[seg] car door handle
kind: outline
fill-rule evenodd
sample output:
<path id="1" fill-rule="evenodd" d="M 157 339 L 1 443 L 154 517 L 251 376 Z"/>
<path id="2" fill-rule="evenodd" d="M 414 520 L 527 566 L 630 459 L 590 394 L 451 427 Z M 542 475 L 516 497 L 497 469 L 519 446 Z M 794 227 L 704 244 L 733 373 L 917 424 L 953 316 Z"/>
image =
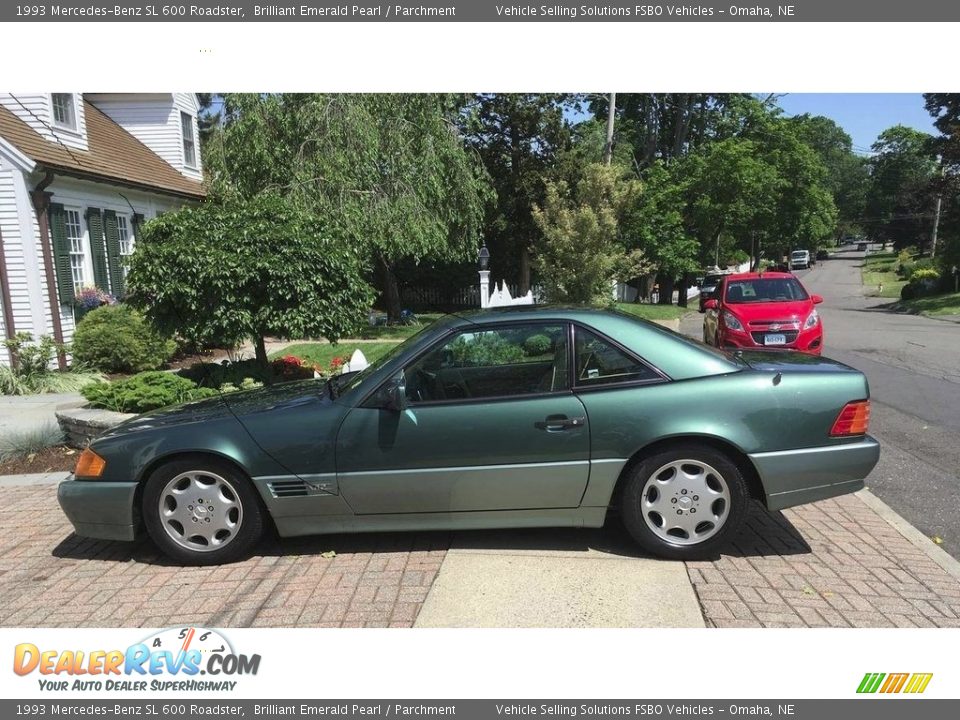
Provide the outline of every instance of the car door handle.
<path id="1" fill-rule="evenodd" d="M 573 428 L 584 427 L 586 418 L 582 416 L 579 417 L 569 418 L 565 415 L 550 415 L 542 421 L 538 421 L 534 423 L 536 428 L 550 432 L 557 432 Z"/>

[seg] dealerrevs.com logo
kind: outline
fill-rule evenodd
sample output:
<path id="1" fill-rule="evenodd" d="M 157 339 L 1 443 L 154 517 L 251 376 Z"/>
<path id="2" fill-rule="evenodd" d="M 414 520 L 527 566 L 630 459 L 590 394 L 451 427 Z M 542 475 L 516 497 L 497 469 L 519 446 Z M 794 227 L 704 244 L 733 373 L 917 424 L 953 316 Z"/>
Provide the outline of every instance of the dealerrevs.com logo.
<path id="1" fill-rule="evenodd" d="M 919 694 L 924 692 L 933 677 L 933 673 L 872 673 L 868 672 L 864 676 L 857 689 L 857 694 L 872 694 L 876 693 L 885 694 Z"/>
<path id="2" fill-rule="evenodd" d="M 259 654 L 250 655 L 237 653 L 228 639 L 219 631 L 189 627 L 167 629 L 151 635 L 121 650 L 46 649 L 31 643 L 21 643 L 15 646 L 13 669 L 18 676 L 38 675 L 39 689 L 46 691 L 233 691 L 238 683 L 233 677 L 258 674 L 261 658 Z"/>

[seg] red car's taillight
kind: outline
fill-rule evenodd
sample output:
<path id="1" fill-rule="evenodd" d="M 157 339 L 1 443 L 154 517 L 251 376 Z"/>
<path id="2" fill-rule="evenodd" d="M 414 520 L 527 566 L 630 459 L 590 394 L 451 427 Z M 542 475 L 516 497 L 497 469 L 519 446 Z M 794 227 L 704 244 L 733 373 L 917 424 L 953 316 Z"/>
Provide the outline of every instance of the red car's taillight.
<path id="1" fill-rule="evenodd" d="M 830 437 L 837 437 L 859 435 L 865 434 L 868 428 L 870 413 L 870 403 L 868 399 L 847 403 L 839 414 L 832 427 L 830 433 Z"/>

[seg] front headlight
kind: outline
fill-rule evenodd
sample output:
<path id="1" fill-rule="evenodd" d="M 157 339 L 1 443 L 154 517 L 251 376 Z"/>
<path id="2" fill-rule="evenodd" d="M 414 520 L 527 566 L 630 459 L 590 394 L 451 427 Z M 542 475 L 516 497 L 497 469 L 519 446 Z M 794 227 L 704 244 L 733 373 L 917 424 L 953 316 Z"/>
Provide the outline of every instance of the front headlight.
<path id="1" fill-rule="evenodd" d="M 806 320 L 804 324 L 804 330 L 809 329 L 815 327 L 819 321 L 819 317 L 818 313 L 815 308 L 811 313 Z"/>
<path id="2" fill-rule="evenodd" d="M 731 313 L 725 310 L 723 313 L 723 317 L 724 323 L 728 329 L 731 329 L 737 331 L 743 331 L 743 326 L 739 320 Z"/>

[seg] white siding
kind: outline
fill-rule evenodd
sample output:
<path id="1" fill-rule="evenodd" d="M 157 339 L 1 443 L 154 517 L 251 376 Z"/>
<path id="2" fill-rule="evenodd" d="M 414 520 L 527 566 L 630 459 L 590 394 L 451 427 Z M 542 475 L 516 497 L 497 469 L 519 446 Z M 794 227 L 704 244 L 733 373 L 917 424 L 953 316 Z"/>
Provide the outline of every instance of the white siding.
<path id="1" fill-rule="evenodd" d="M 77 130 L 73 131 L 57 127 L 53 123 L 50 93 L 0 93 L 0 104 L 16 115 L 42 136 L 53 142 L 58 142 L 71 148 L 88 150 L 85 120 L 85 113 L 81 93 L 74 93 Z"/>
<path id="2" fill-rule="evenodd" d="M 198 108 L 195 95 L 191 93 L 175 93 L 162 95 L 138 95 L 132 94 L 88 95 L 88 99 L 112 119 L 185 176 L 198 180 L 202 180 L 201 162 L 196 117 Z M 195 170 L 185 166 L 184 161 L 180 117 L 181 110 L 193 116 L 194 138 L 198 166 Z"/>

